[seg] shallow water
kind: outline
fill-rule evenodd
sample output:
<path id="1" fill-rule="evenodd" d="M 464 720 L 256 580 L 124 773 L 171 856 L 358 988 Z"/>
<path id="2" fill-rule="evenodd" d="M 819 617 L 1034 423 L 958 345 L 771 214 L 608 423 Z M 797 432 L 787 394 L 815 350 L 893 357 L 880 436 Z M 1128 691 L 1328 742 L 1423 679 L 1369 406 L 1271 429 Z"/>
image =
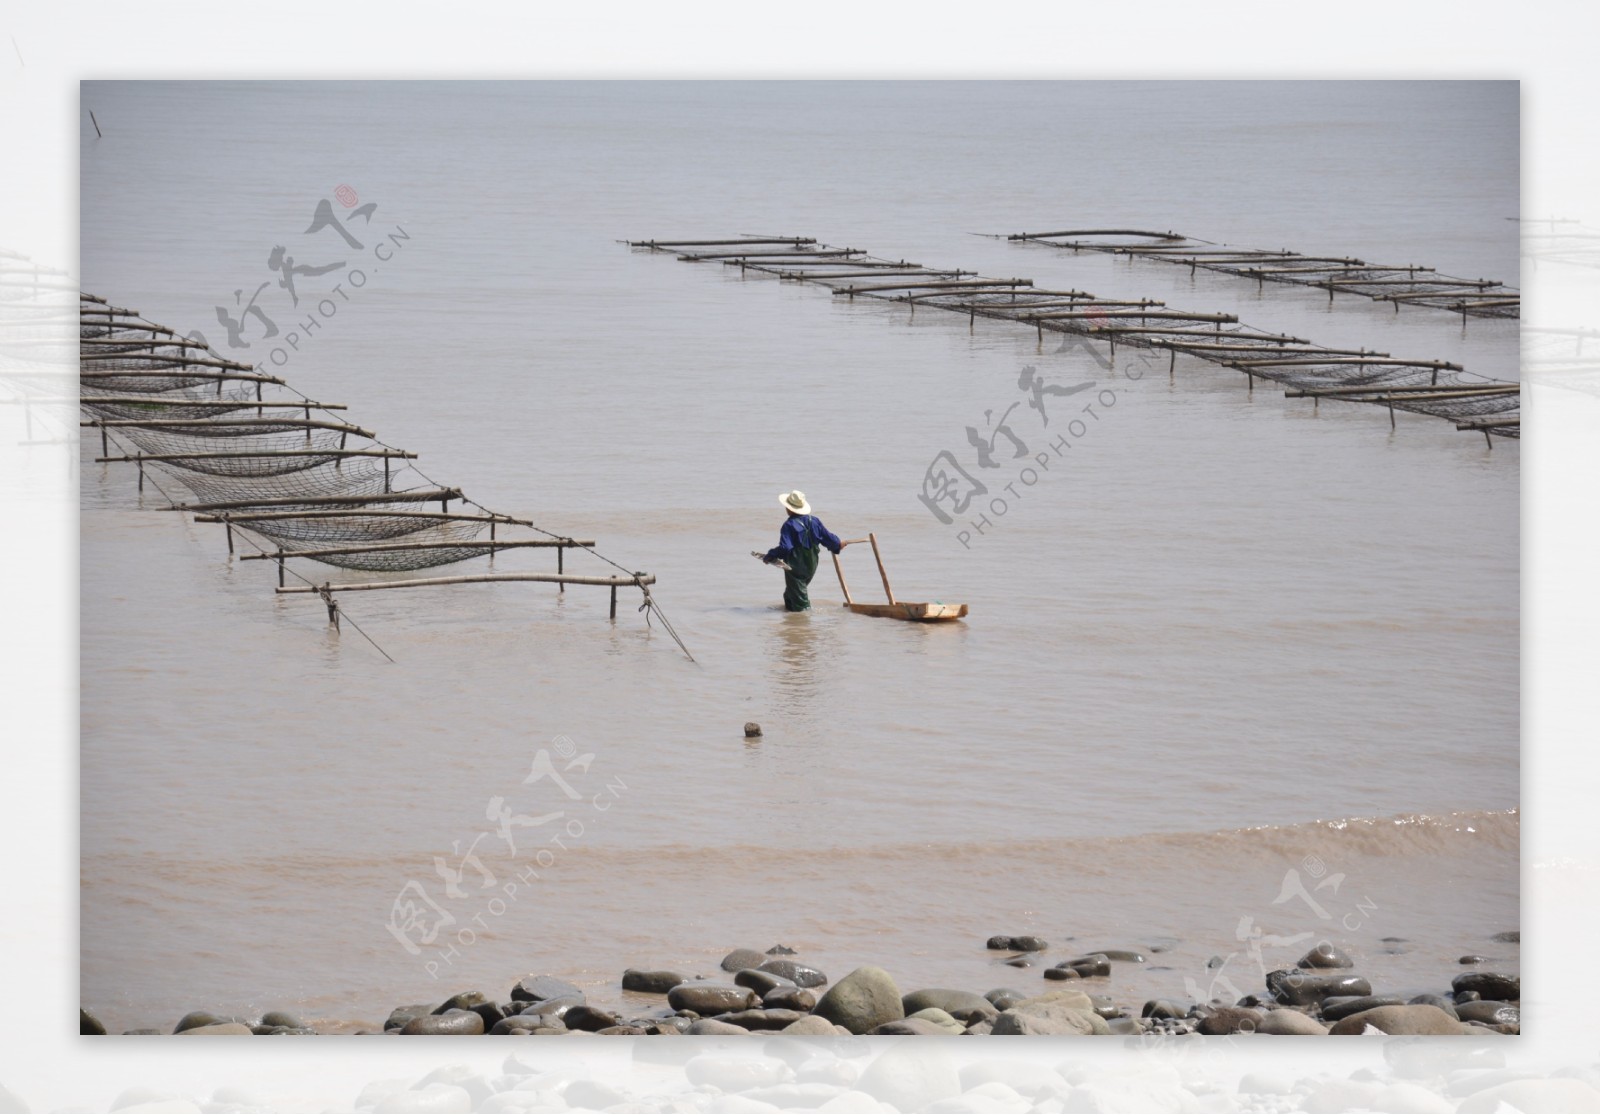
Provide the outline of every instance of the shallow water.
<path id="1" fill-rule="evenodd" d="M 598 543 L 628 569 L 646 569 L 694 664 L 624 599 L 613 627 L 603 590 L 510 584 L 348 595 L 345 610 L 396 662 L 348 628 L 334 636 L 313 597 L 274 597 L 271 563 L 229 560 L 221 530 L 141 502 L 128 469 L 82 461 L 82 998 L 113 1026 L 168 1025 L 188 1008 L 273 1008 L 381 1018 L 390 1006 L 549 970 L 609 991 L 624 966 L 712 967 L 727 948 L 790 943 L 833 974 L 873 961 L 913 983 L 1035 986 L 1038 974 L 991 968 L 988 934 L 1038 932 L 1065 950 L 1177 938 L 1163 972 L 1117 973 L 1110 990 L 1131 1000 L 1239 970 L 1258 936 L 1331 935 L 1384 986 L 1439 987 L 1463 951 L 1515 953 L 1484 938 L 1517 922 L 1519 449 L 1422 417 L 1289 400 L 1223 370 L 1118 352 L 1113 369 L 1014 326 L 832 300 L 826 293 L 626 250 L 619 237 L 798 233 L 899 257 L 1217 311 L 1331 345 L 1453 360 L 1488 376 L 1517 374 L 1517 326 L 1373 304 L 966 235 L 1100 224 L 1172 228 L 1217 241 L 1379 257 L 1516 282 L 1516 87 L 1429 85 L 614 85 L 85 87 L 108 138 L 83 145 L 83 286 L 225 347 L 214 308 L 272 278 L 264 257 L 281 243 L 312 265 L 348 255 L 330 231 L 303 234 L 317 201 L 347 183 L 408 237 L 277 371 L 489 506 Z M 1024 364 L 1061 383 L 1093 379 L 1116 398 L 983 532 L 939 522 L 916 500 L 928 462 L 1014 402 Z M 968 622 L 927 628 L 844 614 L 827 565 L 804 617 L 776 608 L 781 581 L 748 557 L 777 532 L 776 493 L 797 486 L 844 537 L 877 531 L 899 596 L 970 603 Z M 396 894 L 415 879 L 457 920 L 414 956 L 385 928 Z M 483 834 L 483 865 L 450 900 L 432 864 Z M 569 783 L 523 782 L 539 749 L 594 757 Z M 1315 854 L 1341 884 L 1276 904 L 1286 874 Z M 511 857 L 486 810 L 497 795 L 516 815 L 562 818 L 512 830 Z M 1036 454 L 1061 430 L 1021 406 L 1011 422 Z M 1307 822 L 1421 815 L 1436 820 L 1353 833 Z M 881 591 L 863 546 L 844 559 L 857 598 Z M 553 567 L 526 552 L 496 556 L 496 571 Z M 1295 959 L 1301 943 L 1266 948 L 1274 967 Z M 261 339 L 239 357 L 272 362 Z"/>

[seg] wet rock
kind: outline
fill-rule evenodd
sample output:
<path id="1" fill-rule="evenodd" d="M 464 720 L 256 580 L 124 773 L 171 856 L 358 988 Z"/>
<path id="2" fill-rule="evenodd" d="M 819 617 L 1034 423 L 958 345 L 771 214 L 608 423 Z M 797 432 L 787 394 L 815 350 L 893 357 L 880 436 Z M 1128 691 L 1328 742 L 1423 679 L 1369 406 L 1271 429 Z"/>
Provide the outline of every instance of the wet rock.
<path id="1" fill-rule="evenodd" d="M 491 1035 L 502 1036 L 506 1035 L 519 1036 L 526 1036 L 539 1026 L 539 1020 L 518 1015 L 504 1018 L 494 1024 L 487 1032 Z"/>
<path id="2" fill-rule="evenodd" d="M 1490 938 L 1490 940 L 1501 943 L 1520 943 L 1520 930 L 1512 930 L 1494 933 Z"/>
<path id="3" fill-rule="evenodd" d="M 1105 977 L 1111 975 L 1111 966 L 1109 958 L 1104 954 L 1093 954 L 1076 958 L 1054 966 L 1058 968 L 1069 968 L 1075 971 L 1084 978 Z"/>
<path id="4" fill-rule="evenodd" d="M 1354 966 L 1349 956 L 1328 942 L 1322 942 L 1305 954 L 1298 962 L 1297 967 L 1304 969 L 1348 969 Z"/>
<path id="5" fill-rule="evenodd" d="M 855 970 L 835 984 L 822 998 L 815 1009 L 817 1015 L 856 1034 L 864 1034 L 878 1026 L 904 1017 L 901 994 L 892 977 L 881 968 L 866 966 Z"/>
<path id="6" fill-rule="evenodd" d="M 1264 1016 L 1258 1011 L 1243 1007 L 1223 1006 L 1213 1010 L 1200 1020 L 1196 1030 L 1203 1035 L 1224 1035 L 1240 1033 L 1253 1033 L 1258 1031 Z"/>
<path id="7" fill-rule="evenodd" d="M 672 988 L 668 995 L 668 1001 L 674 1010 L 683 1011 L 688 1010 L 704 1016 L 755 1008 L 760 998 L 749 988 L 709 982 L 687 982 Z"/>
<path id="8" fill-rule="evenodd" d="M 834 1024 L 821 1017 L 814 1015 L 808 1015 L 799 1019 L 785 1028 L 784 1033 L 795 1036 L 813 1036 L 834 1037 L 838 1036 L 838 1031 Z"/>
<path id="9" fill-rule="evenodd" d="M 1331 1023 L 1353 1014 L 1383 1006 L 1392 1006 L 1405 1005 L 1405 1000 L 1397 996 L 1335 996 L 1324 999 L 1320 1005 L 1320 1013 L 1324 1022 Z"/>
<path id="10" fill-rule="evenodd" d="M 602 1036 L 645 1036 L 649 1032 L 646 1027 L 631 1023 L 629 1024 L 619 1024 L 592 1032 Z"/>
<path id="11" fill-rule="evenodd" d="M 477 991 L 458 993 L 430 1012 L 437 1015 L 447 1013 L 452 1010 L 470 1010 L 480 1015 L 487 1031 L 506 1016 L 506 1012 L 482 993 Z"/>
<path id="12" fill-rule="evenodd" d="M 762 1007 L 766 1009 L 784 1009 L 802 1012 L 808 1012 L 814 1009 L 817 1003 L 815 992 L 785 984 L 774 988 L 762 996 Z"/>
<path id="13" fill-rule="evenodd" d="M 1408 1001 L 1407 1005 L 1431 1005 L 1443 1010 L 1453 1017 L 1457 1017 L 1456 1006 L 1451 1000 L 1435 994 L 1426 993 L 1415 996 Z"/>
<path id="14" fill-rule="evenodd" d="M 243 1023 L 234 1021 L 229 1021 L 193 1026 L 175 1032 L 185 1036 L 252 1036 L 252 1029 Z"/>
<path id="15" fill-rule="evenodd" d="M 1187 1008 L 1166 999 L 1156 999 L 1145 1002 L 1141 1011 L 1141 1017 L 1161 1019 L 1174 1019 L 1184 1017 L 1187 1012 Z"/>
<path id="16" fill-rule="evenodd" d="M 571 1007 L 562 1016 L 562 1022 L 568 1029 L 589 1032 L 595 1032 L 616 1026 L 620 1019 L 612 1012 L 585 1004 Z"/>
<path id="17" fill-rule="evenodd" d="M 657 1020 L 646 1027 L 646 1034 L 654 1035 L 674 1036 L 684 1034 L 692 1023 L 690 1019 L 675 1016 Z"/>
<path id="18" fill-rule="evenodd" d="M 734 975 L 733 981 L 736 985 L 750 988 L 760 995 L 779 987 L 797 987 L 793 980 L 759 969 L 742 969 Z"/>
<path id="19" fill-rule="evenodd" d="M 1288 1036 L 1295 1035 L 1325 1035 L 1329 1032 L 1328 1027 L 1299 1011 L 1285 1008 L 1268 1010 L 1257 1027 L 1257 1034 Z"/>
<path id="20" fill-rule="evenodd" d="M 287 1012 L 274 1010 L 266 1012 L 260 1019 L 260 1025 L 267 1027 L 279 1027 L 293 1029 L 304 1029 L 306 1024 L 296 1016 Z"/>
<path id="21" fill-rule="evenodd" d="M 732 951 L 721 960 L 720 967 L 726 972 L 736 972 L 742 969 L 759 969 L 768 959 L 767 955 L 756 950 L 745 948 L 740 948 Z"/>
<path id="22" fill-rule="evenodd" d="M 1461 1023 L 1436 1007 L 1419 1005 L 1385 1006 L 1347 1016 L 1334 1024 L 1330 1032 L 1334 1035 L 1361 1035 L 1369 1025 L 1387 1035 L 1457 1035 L 1461 1033 Z"/>
<path id="23" fill-rule="evenodd" d="M 535 1002 L 511 1004 L 523 1008 L 517 1017 L 552 1020 L 560 1020 L 571 1009 L 585 1004 L 585 998 L 580 994 L 575 996 L 561 996 Z"/>
<path id="24" fill-rule="evenodd" d="M 796 950 L 782 944 L 778 944 L 767 950 L 767 955 L 772 956 L 793 956 L 798 954 Z"/>
<path id="25" fill-rule="evenodd" d="M 943 1009 L 936 1007 L 925 1007 L 917 1011 L 908 1013 L 903 1021 L 927 1023 L 950 1035 L 961 1034 L 965 1024 Z"/>
<path id="26" fill-rule="evenodd" d="M 1482 1000 L 1458 1005 L 1455 1013 L 1462 1021 L 1483 1023 L 1491 1025 L 1520 1025 L 1520 1010 L 1518 1006 L 1504 1001 Z"/>
<path id="27" fill-rule="evenodd" d="M 1139 1019 L 1128 1016 L 1105 1017 L 1109 1033 L 1114 1036 L 1138 1036 L 1144 1032 Z"/>
<path id="28" fill-rule="evenodd" d="M 1016 968 L 1030 968 L 1034 966 L 1034 962 L 1026 956 L 1020 956 L 1007 959 L 1003 963 L 1008 966 Z"/>
<path id="29" fill-rule="evenodd" d="M 1111 961 L 1142 964 L 1146 962 L 1146 957 L 1137 951 L 1117 949 L 1106 949 L 1097 951 L 1088 955 L 1102 955 Z"/>
<path id="30" fill-rule="evenodd" d="M 752 1009 L 720 1015 L 718 1020 L 752 1031 L 780 1031 L 797 1021 L 803 1016 L 802 1012 L 782 1009 Z"/>
<path id="31" fill-rule="evenodd" d="M 1060 965 L 1047 969 L 1043 973 L 1043 977 L 1048 980 L 1056 981 L 1075 980 L 1081 980 L 1083 977 L 1080 972 L 1070 967 Z"/>
<path id="32" fill-rule="evenodd" d="M 828 978 L 820 970 L 786 959 L 771 959 L 757 966 L 758 970 L 783 978 L 803 988 L 819 987 L 828 983 Z"/>
<path id="33" fill-rule="evenodd" d="M 80 1007 L 80 1036 L 89 1035 L 106 1035 L 107 1031 L 102 1023 L 87 1011 Z"/>
<path id="34" fill-rule="evenodd" d="M 666 994 L 673 987 L 686 981 L 687 977 L 679 973 L 668 970 L 638 970 L 630 968 L 624 971 L 621 981 L 622 990 L 647 993 Z"/>
<path id="35" fill-rule="evenodd" d="M 1485 962 L 1485 957 L 1479 955 L 1469 954 L 1458 957 L 1458 964 L 1463 965 L 1473 965 Z"/>
<path id="36" fill-rule="evenodd" d="M 1033 935 L 1015 936 L 996 935 L 988 939 L 986 947 L 991 950 L 1004 950 L 1023 952 L 1036 952 L 1048 950 L 1050 944 L 1044 939 Z"/>
<path id="37" fill-rule="evenodd" d="M 433 1010 L 433 1004 L 413 1004 L 413 1005 L 397 1007 L 392 1011 L 384 1025 L 384 1031 L 400 1029 L 406 1023 L 417 1017 L 423 1017 L 431 1014 Z"/>
<path id="38" fill-rule="evenodd" d="M 744 726 L 744 735 L 748 738 L 760 737 L 762 734 L 761 726 L 756 722 L 746 722 Z"/>
<path id="39" fill-rule="evenodd" d="M 513 1002 L 529 1002 L 536 1003 L 551 999 L 573 996 L 583 1000 L 583 992 L 573 984 L 548 975 L 531 975 L 519 982 L 512 990 L 510 997 Z"/>
<path id="40" fill-rule="evenodd" d="M 751 1032 L 741 1027 L 722 1022 L 711 1018 L 701 1018 L 690 1024 L 684 1033 L 690 1035 L 750 1036 Z"/>
<path id="41" fill-rule="evenodd" d="M 947 1037 L 960 1034 L 963 1029 L 958 1023 L 953 1030 L 948 1030 L 926 1019 L 905 1018 L 885 1023 L 869 1031 L 870 1036 L 916 1036 Z"/>
<path id="42" fill-rule="evenodd" d="M 928 1008 L 936 1008 L 963 1022 L 970 1022 L 976 1017 L 993 1017 L 999 1010 L 986 998 L 967 991 L 938 988 L 914 990 L 902 997 L 902 1007 L 908 1017 Z"/>
<path id="43" fill-rule="evenodd" d="M 222 1023 L 232 1020 L 222 1018 L 206 1011 L 193 1011 L 182 1017 L 174 1028 L 174 1033 L 182 1033 L 190 1029 Z"/>
<path id="44" fill-rule="evenodd" d="M 484 1020 L 475 1010 L 454 1009 L 446 1013 L 437 1015 L 431 1014 L 413 1018 L 401 1027 L 399 1032 L 403 1035 L 480 1035 L 486 1032 Z"/>
<path id="45" fill-rule="evenodd" d="M 1278 1002 L 1298 1006 L 1311 1005 L 1331 996 L 1361 996 L 1373 994 L 1370 983 L 1362 977 L 1355 975 L 1306 971 L 1297 969 L 1270 972 L 1266 978 L 1267 987 Z"/>
<path id="46" fill-rule="evenodd" d="M 161 1035 L 163 1032 L 155 1028 L 141 1028 L 122 1031 L 124 1036 L 142 1036 Z"/>
<path id="47" fill-rule="evenodd" d="M 1452 982 L 1452 989 L 1459 1001 L 1463 993 L 1474 992 L 1480 999 L 1502 1001 L 1520 1001 L 1520 976 L 1488 972 L 1471 972 L 1458 975 Z"/>
<path id="48" fill-rule="evenodd" d="M 998 988 L 987 992 L 984 996 L 998 1011 L 1002 1011 L 1030 997 L 1027 993 L 1008 988 Z"/>
<path id="49" fill-rule="evenodd" d="M 1079 991 L 1053 991 L 1024 1000 L 1001 1012 L 992 1023 L 993 1035 L 1034 1035 L 1038 1034 L 1077 1035 L 1110 1034 L 1105 1020 L 1098 1015 L 1089 996 Z"/>

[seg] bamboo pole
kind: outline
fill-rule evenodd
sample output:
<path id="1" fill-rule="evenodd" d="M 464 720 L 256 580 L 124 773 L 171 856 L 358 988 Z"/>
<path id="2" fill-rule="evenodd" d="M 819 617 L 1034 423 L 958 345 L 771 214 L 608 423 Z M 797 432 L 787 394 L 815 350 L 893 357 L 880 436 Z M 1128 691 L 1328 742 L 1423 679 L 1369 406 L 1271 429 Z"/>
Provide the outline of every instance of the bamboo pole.
<path id="1" fill-rule="evenodd" d="M 316 420 L 282 418 L 268 419 L 252 418 L 212 421 L 202 418 L 178 419 L 97 419 L 80 421 L 80 427 L 165 428 L 188 428 L 222 430 L 256 427 L 278 428 L 288 426 L 298 429 L 323 429 L 370 438 L 376 438 L 375 432 L 351 424 Z M 214 434 L 201 434 L 196 436 L 230 436 Z M 257 404 L 251 403 L 248 407 L 252 408 Z"/>
<path id="2" fill-rule="evenodd" d="M 1227 366 L 1244 367 L 1345 365 L 1366 365 L 1412 367 L 1440 370 L 1463 371 L 1463 366 L 1447 362 L 1357 355 L 1351 356 L 1299 358 L 1284 358 L 1226 361 Z"/>
<path id="3" fill-rule="evenodd" d="M 935 288 L 951 289 L 1033 287 L 1033 279 L 1011 279 L 1007 280 L 943 280 L 920 283 L 901 283 L 879 284 L 870 286 L 841 288 L 834 292 L 851 295 L 890 290 Z"/>
<path id="4" fill-rule="evenodd" d="M 1033 315 L 1023 315 L 1021 320 L 1061 320 L 1105 318 L 1120 321 L 1135 319 L 1178 320 L 1197 322 L 1213 322 L 1219 324 L 1239 322 L 1237 316 L 1229 314 L 1208 314 L 1166 310 L 1143 312 L 1136 310 L 1088 311 L 1064 311 Z M 1127 332 L 1139 332 L 1142 330 L 1130 330 Z"/>
<path id="5" fill-rule="evenodd" d="M 1487 416 L 1456 423 L 1456 429 L 1461 430 L 1475 430 L 1496 427 L 1520 427 L 1520 416 L 1514 417 L 1498 418 Z"/>
<path id="6" fill-rule="evenodd" d="M 608 577 L 531 573 L 489 573 L 481 574 L 381 582 L 357 582 L 324 586 L 331 592 L 365 591 L 453 584 L 507 582 L 533 582 L 623 587 L 633 585 L 645 586 L 657 583 L 654 574 L 637 574 L 631 577 Z M 311 593 L 320 592 L 323 586 L 281 586 L 276 591 L 281 594 Z"/>
<path id="7" fill-rule="evenodd" d="M 143 405 L 164 407 L 219 408 L 239 410 L 269 408 L 340 410 L 348 410 L 347 404 L 308 402 L 237 400 L 200 400 L 163 398 L 157 395 L 134 395 L 130 396 L 82 396 L 74 398 L 50 400 L 80 403 L 85 406 L 104 405 Z"/>
<path id="8" fill-rule="evenodd" d="M 397 450 L 314 450 L 286 450 L 267 452 L 225 452 L 221 451 L 171 454 L 141 454 L 137 456 L 97 457 L 95 463 L 112 463 L 139 460 L 151 462 L 194 460 L 248 459 L 291 457 L 374 457 L 386 459 L 416 459 L 419 455 L 413 452 Z"/>
<path id="9" fill-rule="evenodd" d="M 464 498 L 462 490 L 455 488 L 440 489 L 419 489 L 390 493 L 366 495 L 306 496 L 270 497 L 230 501 L 173 504 L 163 510 L 199 512 L 278 506 L 315 506 L 334 507 L 355 504 L 411 502 L 423 503 Z"/>
<path id="10" fill-rule="evenodd" d="M 688 253 L 679 255 L 678 260 L 694 262 L 728 259 L 774 259 L 781 260 L 792 259 L 796 260 L 846 257 L 863 254 L 863 250 L 848 248 L 843 249 L 809 250 L 790 252 L 766 252 L 754 253 L 732 252 L 706 253 Z"/>
<path id="11" fill-rule="evenodd" d="M 868 540 L 871 545 L 889 604 L 894 605 L 896 601 L 882 559 L 875 533 L 869 531 Z"/>
<path id="12" fill-rule="evenodd" d="M 343 518 L 361 518 L 414 519 L 428 521 L 464 521 L 533 527 L 533 522 L 495 514 L 478 515 L 458 513 L 418 511 L 389 511 L 366 509 L 342 509 L 338 510 L 309 510 L 238 514 L 195 514 L 195 522 L 214 523 L 226 520 L 238 524 L 291 520 L 329 520 Z M 560 539 L 549 543 L 556 546 L 575 545 L 575 539 Z M 584 544 L 594 545 L 592 541 Z"/>
<path id="13" fill-rule="evenodd" d="M 237 374 L 225 378 L 239 378 L 258 379 L 282 385 L 285 380 L 260 373 L 253 373 L 253 366 L 232 361 L 181 355 L 169 356 L 153 353 L 126 352 L 101 354 L 88 359 L 96 363 L 113 360 L 163 361 L 172 367 L 220 368 Z M 100 375 L 154 375 L 166 372 L 169 368 L 149 369 L 114 369 L 82 373 Z M 209 375 L 213 373 L 195 371 L 192 375 Z"/>
<path id="14" fill-rule="evenodd" d="M 1508 383 L 1486 383 L 1480 386 L 1474 385 L 1448 386 L 1444 388 L 1432 385 L 1354 386 L 1343 386 L 1297 389 L 1284 392 L 1287 397 L 1334 396 L 1368 394 L 1376 392 L 1397 393 L 1435 393 L 1443 391 L 1469 392 L 1482 394 L 1515 393 L 1520 391 L 1520 384 Z"/>
<path id="15" fill-rule="evenodd" d="M 1138 236 L 1168 240 L 1185 240 L 1190 238 L 1170 231 L 1160 232 L 1132 229 L 1088 229 L 1084 230 L 1069 230 L 1053 232 L 1027 233 L 1012 234 L 1007 236 L 1007 240 L 1028 240 L 1069 236 L 1109 236 L 1113 235 Z"/>
<path id="16" fill-rule="evenodd" d="M 852 602 L 849 590 L 842 570 L 842 566 L 838 554 L 831 554 L 832 560 L 839 582 L 844 599 L 845 606 L 849 606 Z"/>
<path id="17" fill-rule="evenodd" d="M 417 542 L 293 550 L 282 550 L 283 557 L 319 558 L 317 557 L 376 553 L 392 553 L 456 548 L 495 550 L 514 548 L 548 548 L 563 547 L 569 544 L 595 545 L 593 540 L 537 540 L 465 540 L 434 542 Z M 243 555 L 242 560 L 276 559 L 274 554 Z"/>
<path id="18" fill-rule="evenodd" d="M 666 240 L 628 241 L 629 246 L 654 248 L 661 247 L 708 247 L 732 245 L 766 245 L 789 244 L 797 245 L 812 244 L 818 242 L 813 238 L 796 237 L 798 238 L 772 238 L 768 239 L 744 238 L 721 240 L 692 240 L 678 241 Z"/>

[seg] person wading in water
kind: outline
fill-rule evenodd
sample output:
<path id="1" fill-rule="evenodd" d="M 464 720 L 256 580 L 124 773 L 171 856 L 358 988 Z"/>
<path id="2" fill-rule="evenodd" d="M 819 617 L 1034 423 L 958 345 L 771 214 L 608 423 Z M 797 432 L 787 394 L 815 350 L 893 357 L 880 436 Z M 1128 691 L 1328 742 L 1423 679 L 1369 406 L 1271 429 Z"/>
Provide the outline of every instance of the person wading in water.
<path id="1" fill-rule="evenodd" d="M 779 502 L 789 516 L 780 531 L 779 544 L 764 555 L 763 560 L 769 564 L 782 559 L 789 567 L 785 572 L 784 605 L 789 612 L 798 612 L 810 609 L 808 587 L 819 565 L 821 547 L 826 547 L 832 554 L 838 554 L 846 544 L 828 530 L 817 517 L 811 514 L 811 509 L 803 493 L 796 490 L 780 495 Z"/>

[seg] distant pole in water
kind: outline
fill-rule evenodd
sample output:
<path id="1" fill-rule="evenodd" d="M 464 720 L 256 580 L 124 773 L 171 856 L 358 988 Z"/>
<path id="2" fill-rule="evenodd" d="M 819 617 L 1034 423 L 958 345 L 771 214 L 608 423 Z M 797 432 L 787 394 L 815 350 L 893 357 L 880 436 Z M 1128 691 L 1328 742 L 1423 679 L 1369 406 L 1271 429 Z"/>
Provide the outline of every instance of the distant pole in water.
<path id="1" fill-rule="evenodd" d="M 91 121 L 95 128 L 97 136 L 97 138 L 103 138 L 102 132 L 98 125 L 97 121 L 92 110 L 89 111 Z"/>

